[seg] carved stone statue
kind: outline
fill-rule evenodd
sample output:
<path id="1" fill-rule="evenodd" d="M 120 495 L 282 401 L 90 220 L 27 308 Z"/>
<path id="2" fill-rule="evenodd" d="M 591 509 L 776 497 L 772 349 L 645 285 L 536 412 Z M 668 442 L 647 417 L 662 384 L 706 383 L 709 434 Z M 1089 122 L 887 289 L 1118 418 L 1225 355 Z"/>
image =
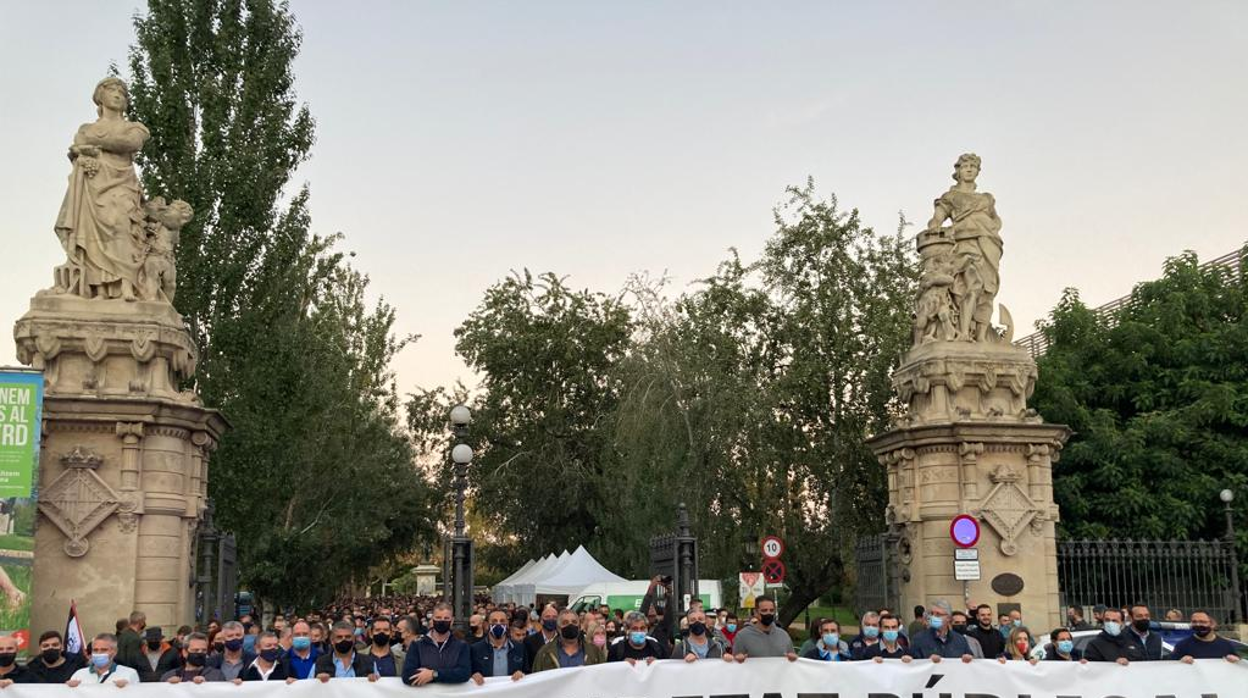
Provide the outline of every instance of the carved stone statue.
<path id="1" fill-rule="evenodd" d="M 134 166 L 134 157 L 150 136 L 144 124 L 126 120 L 124 114 L 130 100 L 125 83 L 114 76 L 100 81 L 92 94 L 99 118 L 95 122 L 82 125 L 76 133 L 68 155 L 73 167 L 55 229 L 68 259 L 54 271 L 53 293 L 74 295 L 87 298 L 172 301 L 176 275 L 173 259 L 179 229 L 191 218 L 191 208 L 184 202 L 146 202 Z"/>
<path id="2" fill-rule="evenodd" d="M 999 268 L 1002 252 L 1002 241 L 999 234 L 1002 223 L 996 211 L 995 200 L 990 193 L 975 191 L 981 163 L 979 156 L 967 152 L 958 158 L 953 176 L 956 184 L 935 201 L 935 214 L 919 237 L 918 245 L 923 266 L 915 315 L 915 344 L 931 341 L 1008 342 L 1012 329 L 1008 311 L 1002 306 L 1002 320 L 1007 326 L 1003 337 L 991 324 L 993 304 L 1000 285 Z M 947 220 L 951 225 L 942 227 Z"/>

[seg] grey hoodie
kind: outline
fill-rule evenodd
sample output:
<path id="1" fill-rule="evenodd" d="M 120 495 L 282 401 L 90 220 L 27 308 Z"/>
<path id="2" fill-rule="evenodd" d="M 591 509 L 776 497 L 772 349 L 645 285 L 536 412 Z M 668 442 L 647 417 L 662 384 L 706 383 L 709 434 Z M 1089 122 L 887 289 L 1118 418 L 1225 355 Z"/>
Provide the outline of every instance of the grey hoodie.
<path id="1" fill-rule="evenodd" d="M 742 654 L 752 657 L 782 657 L 795 650 L 791 638 L 785 630 L 773 625 L 769 633 L 762 631 L 758 626 L 752 624 L 741 629 L 736 635 L 733 642 L 733 653 L 738 655 Z"/>

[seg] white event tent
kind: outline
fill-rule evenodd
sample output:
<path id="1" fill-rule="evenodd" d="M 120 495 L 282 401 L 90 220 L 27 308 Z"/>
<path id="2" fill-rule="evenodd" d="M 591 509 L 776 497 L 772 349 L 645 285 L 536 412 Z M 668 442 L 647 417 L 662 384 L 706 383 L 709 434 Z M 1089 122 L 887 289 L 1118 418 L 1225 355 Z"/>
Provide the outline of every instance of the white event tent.
<path id="1" fill-rule="evenodd" d="M 513 602 L 521 604 L 534 604 L 539 595 L 550 595 L 565 596 L 576 593 L 588 586 L 599 583 L 624 582 L 629 581 L 613 573 L 600 564 L 583 546 L 579 546 L 571 555 L 565 550 L 559 557 L 549 556 L 538 562 L 526 566 L 493 588 L 493 597 L 496 602 Z"/>

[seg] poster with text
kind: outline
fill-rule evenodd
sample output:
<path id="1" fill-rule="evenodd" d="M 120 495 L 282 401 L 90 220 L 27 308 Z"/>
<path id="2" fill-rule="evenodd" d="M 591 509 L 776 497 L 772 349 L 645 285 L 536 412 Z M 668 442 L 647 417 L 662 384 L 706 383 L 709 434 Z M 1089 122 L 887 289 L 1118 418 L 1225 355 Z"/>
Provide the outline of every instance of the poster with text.
<path id="1" fill-rule="evenodd" d="M 30 646 L 29 627 L 35 514 L 43 392 L 42 372 L 21 370 L 0 369 L 0 634 L 16 636 L 21 654 L 27 654 Z"/>

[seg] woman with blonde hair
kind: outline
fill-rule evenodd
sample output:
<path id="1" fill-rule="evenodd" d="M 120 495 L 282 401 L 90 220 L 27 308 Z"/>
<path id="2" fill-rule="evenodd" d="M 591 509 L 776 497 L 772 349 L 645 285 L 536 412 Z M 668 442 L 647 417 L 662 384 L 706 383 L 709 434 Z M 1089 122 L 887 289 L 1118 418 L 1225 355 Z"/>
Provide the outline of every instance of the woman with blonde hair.
<path id="1" fill-rule="evenodd" d="M 1032 641 L 1029 630 L 1022 626 L 1015 626 L 1010 630 L 1005 649 L 1005 654 L 998 658 L 1000 662 L 1004 663 L 1008 660 L 1022 660 L 1027 661 L 1034 665 L 1038 663 L 1038 659 L 1028 656 Z"/>

